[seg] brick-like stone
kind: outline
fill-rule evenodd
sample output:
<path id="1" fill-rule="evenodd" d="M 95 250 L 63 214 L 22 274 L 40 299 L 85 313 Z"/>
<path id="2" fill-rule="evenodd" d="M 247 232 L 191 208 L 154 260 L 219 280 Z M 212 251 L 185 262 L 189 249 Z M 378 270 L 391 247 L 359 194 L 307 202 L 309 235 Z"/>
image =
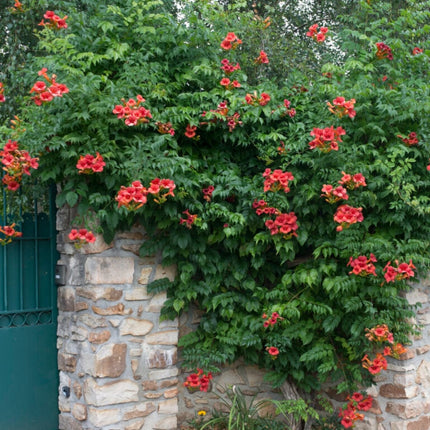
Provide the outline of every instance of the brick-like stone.
<path id="1" fill-rule="evenodd" d="M 169 380 L 160 381 L 160 385 L 159 383 L 161 389 L 170 387 L 178 385 L 179 381 L 176 377 L 175 379 Z"/>
<path id="2" fill-rule="evenodd" d="M 88 336 L 89 343 L 100 344 L 107 342 L 111 338 L 111 333 L 107 330 L 103 330 L 105 331 L 97 332 L 90 332 Z"/>
<path id="3" fill-rule="evenodd" d="M 75 403 L 72 408 L 72 414 L 74 417 L 75 418 L 80 421 L 83 421 L 87 419 L 87 410 L 86 405 L 78 403 Z"/>
<path id="4" fill-rule="evenodd" d="M 127 344 L 108 344 L 110 345 L 105 345 L 98 351 L 96 355 L 95 366 L 95 376 L 102 377 L 111 377 L 113 378 L 121 376 L 124 373 L 126 365 L 126 360 Z"/>
<path id="5" fill-rule="evenodd" d="M 150 369 L 155 368 L 165 368 L 176 364 L 177 360 L 177 352 L 176 347 L 175 349 L 163 350 L 159 349 L 150 352 L 147 359 L 148 363 L 148 366 Z"/>
<path id="6" fill-rule="evenodd" d="M 163 278 L 168 278 L 172 282 L 175 278 L 177 273 L 177 269 L 176 265 L 167 266 L 165 267 L 161 265 L 157 265 L 156 270 L 154 277 L 154 280 L 162 279 Z"/>
<path id="7" fill-rule="evenodd" d="M 87 314 L 79 315 L 78 320 L 77 321 L 89 327 L 94 329 L 97 328 L 103 328 L 108 326 L 107 322 L 105 318 L 97 317 Z"/>
<path id="8" fill-rule="evenodd" d="M 124 409 L 124 414 L 123 419 L 125 420 L 129 420 L 137 418 L 145 417 L 156 411 L 156 407 L 154 403 L 149 401 L 145 402 L 143 402 L 131 408 Z"/>
<path id="9" fill-rule="evenodd" d="M 65 312 L 75 312 L 75 298 L 76 300 L 75 289 L 72 287 L 60 287 L 57 291 L 57 302 L 59 310 Z"/>
<path id="10" fill-rule="evenodd" d="M 81 248 L 83 253 L 86 254 L 98 254 L 109 249 L 113 248 L 113 243 L 107 244 L 104 240 L 102 235 L 100 234 L 95 234 L 96 239 L 94 243 L 90 243 L 86 244 Z"/>
<path id="11" fill-rule="evenodd" d="M 424 345 L 426 346 L 417 347 L 416 350 L 417 354 L 420 355 L 426 354 L 429 350 L 430 352 L 430 345 Z"/>
<path id="12" fill-rule="evenodd" d="M 149 294 L 147 291 L 146 285 L 141 287 L 137 287 L 130 290 L 125 291 L 124 298 L 128 301 L 137 301 L 148 300 L 152 298 L 154 294 Z"/>
<path id="13" fill-rule="evenodd" d="M 105 308 L 98 307 L 94 305 L 92 307 L 93 312 L 99 315 L 105 316 L 118 315 L 129 315 L 132 313 L 132 309 L 126 309 L 123 303 L 119 303 L 119 304 Z"/>
<path id="14" fill-rule="evenodd" d="M 118 423 L 121 419 L 121 414 L 119 409 L 99 409 L 90 407 L 88 411 L 88 419 L 94 426 L 98 428 L 102 428 L 109 425 Z"/>
<path id="15" fill-rule="evenodd" d="M 144 419 L 140 419 L 135 421 L 132 423 L 128 424 L 125 428 L 125 430 L 143 430 L 145 422 L 145 420 Z"/>
<path id="16" fill-rule="evenodd" d="M 390 413 L 399 417 L 400 418 L 408 419 L 417 417 L 423 413 L 425 409 L 425 404 L 421 401 L 412 401 L 414 402 L 404 403 L 388 402 L 386 408 L 386 412 Z"/>
<path id="17" fill-rule="evenodd" d="M 178 375 L 179 371 L 178 368 L 169 368 L 171 369 L 151 370 L 149 373 L 149 380 L 160 380 L 170 378 Z"/>
<path id="18" fill-rule="evenodd" d="M 89 257 L 85 263 L 85 279 L 87 283 L 99 285 L 102 284 L 130 284 L 133 282 L 134 268 L 134 259 L 131 257 Z"/>
<path id="19" fill-rule="evenodd" d="M 59 417 L 59 429 L 62 430 L 83 430 L 82 424 L 71 416 L 60 414 Z"/>
<path id="20" fill-rule="evenodd" d="M 405 293 L 405 297 L 408 301 L 410 304 L 414 304 L 421 303 L 421 304 L 426 303 L 430 300 L 429 299 L 428 295 L 416 289 L 414 289 L 410 291 Z"/>
<path id="21" fill-rule="evenodd" d="M 430 387 L 430 361 L 424 360 L 422 360 L 417 370 L 416 374 L 416 378 L 415 380 L 417 384 L 421 384 L 425 387 Z"/>
<path id="22" fill-rule="evenodd" d="M 400 385 L 390 384 L 385 384 L 380 387 L 380 395 L 387 398 L 408 399 L 415 397 L 418 393 L 418 387 L 414 386 L 405 387 Z"/>
<path id="23" fill-rule="evenodd" d="M 429 430 L 430 428 L 430 416 L 424 416 L 413 422 L 409 422 L 407 425 L 407 430 Z"/>
<path id="24" fill-rule="evenodd" d="M 120 325 L 120 334 L 121 336 L 129 334 L 135 336 L 143 336 L 148 334 L 152 329 L 154 325 L 151 321 L 147 320 L 140 320 L 133 318 L 125 318 Z"/>
<path id="25" fill-rule="evenodd" d="M 115 237 L 115 239 L 123 239 L 136 240 L 140 241 L 144 239 L 145 237 L 144 233 L 139 231 L 125 231 L 123 232 L 118 232 Z"/>
<path id="26" fill-rule="evenodd" d="M 99 300 L 116 301 L 122 298 L 123 293 L 122 290 L 117 289 L 110 287 L 93 286 L 91 287 L 80 287 L 76 288 L 76 295 L 89 299 L 94 302 Z"/>
<path id="27" fill-rule="evenodd" d="M 89 309 L 89 307 L 88 303 L 84 302 L 76 302 L 75 305 L 75 312 L 78 312 Z"/>
<path id="28" fill-rule="evenodd" d="M 177 418 L 176 416 L 172 417 L 167 417 L 158 421 L 158 422 L 153 425 L 153 430 L 176 430 L 177 428 Z"/>
<path id="29" fill-rule="evenodd" d="M 167 300 L 167 296 L 166 292 L 161 292 L 159 293 L 154 295 L 152 299 L 150 301 L 147 311 L 153 313 L 159 313 L 164 305 L 165 301 Z"/>
<path id="30" fill-rule="evenodd" d="M 178 412 L 178 399 L 174 398 L 173 398 L 159 402 L 158 406 L 158 410 L 159 414 L 169 415 L 170 414 L 177 414 Z"/>
<path id="31" fill-rule="evenodd" d="M 77 382 L 74 382 L 72 386 L 74 394 L 79 400 L 82 396 L 82 389 L 81 385 Z"/>
<path id="32" fill-rule="evenodd" d="M 84 396 L 87 404 L 97 406 L 104 406 L 139 401 L 138 396 L 139 388 L 137 384 L 130 380 L 124 380 L 109 382 L 103 385 L 98 385 L 94 379 L 89 378 L 85 381 L 84 388 Z"/>
<path id="33" fill-rule="evenodd" d="M 163 393 L 149 393 L 149 392 L 144 394 L 144 397 L 150 399 L 157 399 L 161 397 L 162 397 Z"/>
<path id="34" fill-rule="evenodd" d="M 177 345 L 178 341 L 178 331 L 176 330 L 170 330 L 168 331 L 158 332 L 150 334 L 145 338 L 145 342 L 149 344 L 156 345 Z"/>
<path id="35" fill-rule="evenodd" d="M 152 380 L 148 380 L 150 381 L 144 381 L 142 382 L 142 386 L 145 391 L 154 391 L 158 390 L 159 387 L 156 381 Z"/>
<path id="36" fill-rule="evenodd" d="M 407 348 L 409 349 L 404 353 L 400 355 L 398 359 L 401 361 L 408 360 L 414 358 L 416 355 L 415 349 L 411 348 Z"/>
<path id="37" fill-rule="evenodd" d="M 164 396 L 166 399 L 170 399 L 176 397 L 177 397 L 178 393 L 178 388 L 174 388 L 167 390 L 164 392 Z"/>
<path id="38" fill-rule="evenodd" d="M 74 372 L 76 369 L 77 362 L 77 358 L 76 357 L 72 355 L 59 352 L 58 355 L 58 369 L 67 372 Z"/>
<path id="39" fill-rule="evenodd" d="M 134 254 L 137 256 L 139 256 L 139 252 L 141 245 L 139 244 L 131 243 L 129 244 L 122 244 L 121 247 L 122 250 L 133 253 Z"/>
<path id="40" fill-rule="evenodd" d="M 149 280 L 153 270 L 152 267 L 145 267 L 141 269 L 141 271 L 140 275 L 138 279 L 138 283 L 142 285 L 147 285 L 149 282 Z"/>

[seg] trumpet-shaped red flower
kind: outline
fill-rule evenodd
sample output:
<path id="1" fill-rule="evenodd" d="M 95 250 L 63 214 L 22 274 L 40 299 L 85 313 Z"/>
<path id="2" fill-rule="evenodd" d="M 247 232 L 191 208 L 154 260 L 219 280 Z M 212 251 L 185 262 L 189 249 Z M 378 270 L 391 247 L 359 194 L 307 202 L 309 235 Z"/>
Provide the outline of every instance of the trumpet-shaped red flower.
<path id="1" fill-rule="evenodd" d="M 321 44 L 325 39 L 327 31 L 328 33 L 328 28 L 326 27 L 320 27 L 319 32 L 318 29 L 318 24 L 313 24 L 313 25 L 309 27 L 309 30 L 306 34 L 306 36 L 311 37 L 316 41 Z"/>
<path id="2" fill-rule="evenodd" d="M 382 324 L 374 327 L 370 329 L 366 328 L 366 332 L 367 332 L 365 336 L 369 341 L 382 343 L 383 342 L 388 342 L 392 344 L 394 340 L 393 335 L 389 330 L 387 325 L 386 324 Z"/>
<path id="3" fill-rule="evenodd" d="M 362 362 L 362 366 L 368 370 L 371 374 L 376 374 L 380 372 L 382 370 L 386 370 L 387 368 L 387 361 L 383 355 L 384 354 L 378 353 L 375 358 L 371 361 L 368 356 L 367 354 L 363 357 Z"/>
<path id="4" fill-rule="evenodd" d="M 205 374 L 202 369 L 197 369 L 197 372 L 189 375 L 186 379 L 183 385 L 190 391 L 192 392 L 196 391 L 200 391 L 207 392 L 210 386 L 210 381 L 213 379 L 211 371 Z"/>
<path id="5" fill-rule="evenodd" d="M 410 278 L 410 277 L 414 277 L 414 273 L 413 269 L 417 268 L 413 264 L 411 259 L 408 264 L 404 262 L 399 264 L 398 260 L 394 260 L 397 267 L 393 267 L 389 261 L 383 270 L 385 272 L 384 277 L 387 283 L 392 282 L 398 281 Z"/>
<path id="6" fill-rule="evenodd" d="M 221 45 L 220 45 L 222 49 L 227 50 L 236 49 L 242 42 L 233 32 L 229 32 L 225 38 L 221 43 Z"/>
<path id="7" fill-rule="evenodd" d="M 375 44 L 377 48 L 376 56 L 378 59 L 382 59 L 386 58 L 389 60 L 393 60 L 393 56 L 392 51 L 390 47 L 384 43 L 380 42 L 379 42 Z"/>
<path id="8" fill-rule="evenodd" d="M 4 237 L 0 237 L 0 243 L 1 245 L 5 245 L 11 242 L 13 238 L 20 237 L 22 236 L 22 232 L 19 232 L 15 230 L 15 223 L 12 223 L 14 224 L 4 226 L 0 226 L 0 233 L 4 235 Z"/>
<path id="9" fill-rule="evenodd" d="M 38 73 L 38 75 L 43 77 L 49 85 L 42 81 L 37 81 L 33 86 L 29 93 L 36 93 L 32 98 L 35 104 L 39 106 L 45 103 L 52 101 L 56 97 L 61 97 L 65 94 L 69 92 L 68 87 L 64 84 L 57 83 L 56 80 L 57 77 L 54 73 L 50 78 L 47 74 L 47 68 L 42 68 Z"/>
<path id="10" fill-rule="evenodd" d="M 364 277 L 370 274 L 377 276 L 375 270 L 377 269 L 373 263 L 378 261 L 371 252 L 370 257 L 364 256 L 360 256 L 355 259 L 351 257 L 347 265 L 352 267 L 352 271 L 348 274 L 353 274 Z"/>
<path id="11" fill-rule="evenodd" d="M 415 145 L 419 143 L 419 141 L 415 132 L 410 132 L 412 133 L 409 133 L 408 137 L 405 137 L 401 135 L 396 135 L 408 146 L 410 146 Z"/>
<path id="12" fill-rule="evenodd" d="M 412 55 L 417 55 L 423 53 L 423 49 L 418 48 L 420 47 L 415 47 L 412 51 Z"/>
<path id="13" fill-rule="evenodd" d="M 198 127 L 189 125 L 186 127 L 185 136 L 189 138 L 194 138 L 196 135 L 196 130 L 197 128 Z"/>
<path id="14" fill-rule="evenodd" d="M 316 128 L 309 134 L 315 138 L 309 144 L 311 149 L 319 148 L 323 152 L 329 152 L 332 150 L 338 150 L 338 143 L 342 141 L 341 136 L 346 134 L 345 130 L 341 127 L 337 127 L 335 130 L 333 126 L 322 129 Z"/>
<path id="15" fill-rule="evenodd" d="M 5 102 L 4 90 L 4 86 L 2 82 L 0 82 L 0 103 Z"/>
<path id="16" fill-rule="evenodd" d="M 203 197 L 206 201 L 210 202 L 212 197 L 212 194 L 214 190 L 215 189 L 213 185 L 211 185 L 201 191 L 203 192 Z"/>
<path id="17" fill-rule="evenodd" d="M 184 213 L 182 214 L 186 215 L 186 218 L 181 218 L 180 221 L 180 225 L 185 224 L 185 226 L 189 229 L 191 229 L 193 224 L 194 224 L 197 219 L 198 216 L 195 214 L 190 214 L 188 209 L 182 212 Z"/>
<path id="18" fill-rule="evenodd" d="M 253 93 L 255 94 L 248 94 L 245 96 L 245 100 L 247 104 L 251 105 L 256 106 L 258 105 L 263 106 L 267 105 L 270 100 L 271 100 L 270 95 L 264 92 L 263 93 L 262 92 L 260 97 L 258 97 L 256 92 Z"/>
<path id="19" fill-rule="evenodd" d="M 358 222 L 362 222 L 364 218 L 362 214 L 362 207 L 356 208 L 352 207 L 348 205 L 342 205 L 337 208 L 336 214 L 335 212 L 334 217 L 334 221 L 340 224 L 336 229 L 337 231 L 341 231 L 345 228 L 349 227 L 353 224 Z"/>
<path id="20" fill-rule="evenodd" d="M 267 352 L 275 359 L 279 354 L 279 349 L 275 347 L 271 346 L 272 347 L 266 347 Z"/>
<path id="21" fill-rule="evenodd" d="M 343 176 L 339 182 L 338 180 L 338 183 L 345 186 L 349 189 L 352 190 L 357 188 L 361 186 L 366 186 L 365 178 L 361 173 L 353 174 L 355 175 L 347 174 L 342 171 Z"/>
<path id="22" fill-rule="evenodd" d="M 151 112 L 147 109 L 140 105 L 146 101 L 141 95 L 137 95 L 135 100 L 131 98 L 127 102 L 125 99 L 121 99 L 123 105 L 116 105 L 112 111 L 117 117 L 119 119 L 125 118 L 125 124 L 129 126 L 133 126 L 138 125 L 144 123 L 148 123 L 152 116 Z"/>
<path id="23" fill-rule="evenodd" d="M 291 172 L 284 172 L 278 168 L 272 172 L 271 169 L 267 168 L 262 175 L 265 179 L 264 184 L 264 192 L 271 191 L 275 192 L 281 190 L 282 190 L 286 193 L 290 191 L 289 184 L 290 181 L 294 180 L 294 177 Z"/>
<path id="24" fill-rule="evenodd" d="M 45 22 L 42 18 L 42 21 L 37 25 L 42 26 L 56 30 L 63 29 L 61 28 L 66 29 L 67 27 L 66 18 L 67 20 L 68 16 L 63 16 L 65 17 L 61 18 L 52 11 L 47 11 L 44 15 L 43 17 L 49 21 Z"/>
<path id="25" fill-rule="evenodd" d="M 340 186 L 333 188 L 333 186 L 328 184 L 324 184 L 322 188 L 322 192 L 321 197 L 324 197 L 327 202 L 330 203 L 335 203 L 341 200 L 348 200 L 349 198 L 347 191 L 344 187 Z"/>
<path id="26" fill-rule="evenodd" d="M 155 178 L 150 182 L 150 186 L 147 190 L 147 194 L 152 194 L 155 202 L 160 204 L 165 202 L 168 196 L 174 197 L 174 193 L 173 191 L 176 187 L 174 181 L 169 179 L 163 179 Z"/>
<path id="27" fill-rule="evenodd" d="M 82 245 L 95 242 L 96 238 L 94 234 L 86 229 L 72 229 L 68 236 L 71 241 L 75 242 L 75 247 L 79 249 Z"/>
<path id="28" fill-rule="evenodd" d="M 286 239 L 289 239 L 294 236 L 298 237 L 296 231 L 298 229 L 297 218 L 294 212 L 288 213 L 281 213 L 276 216 L 275 220 L 267 220 L 265 223 L 266 227 L 270 230 L 271 235 L 280 234 Z"/>
<path id="29" fill-rule="evenodd" d="M 354 105 L 357 101 L 355 99 L 351 99 L 346 101 L 344 97 L 337 97 L 333 100 L 333 104 L 327 101 L 327 105 L 330 111 L 338 117 L 341 118 L 347 114 L 350 118 L 355 118 L 356 112 L 354 109 Z"/>
<path id="30" fill-rule="evenodd" d="M 134 211 L 138 209 L 144 205 L 147 201 L 147 196 L 148 192 L 146 188 L 142 185 L 140 181 L 133 181 L 129 187 L 122 186 L 117 195 L 115 199 L 118 203 L 118 208 L 124 206 L 128 210 Z"/>
<path id="31" fill-rule="evenodd" d="M 102 157 L 97 151 L 96 156 L 89 154 L 80 156 L 76 166 L 80 173 L 85 174 L 91 174 L 97 172 L 102 172 L 105 165 L 105 163 Z"/>
<path id="32" fill-rule="evenodd" d="M 269 207 L 266 201 L 264 200 L 255 200 L 252 205 L 253 209 L 254 208 L 257 215 L 280 215 L 281 213 L 279 210 L 273 207 Z"/>
<path id="33" fill-rule="evenodd" d="M 19 150 L 17 142 L 9 140 L 0 152 L 1 162 L 4 166 L 3 169 L 6 173 L 3 178 L 2 181 L 10 191 L 15 191 L 19 188 L 23 175 L 30 175 L 30 169 L 38 169 L 38 158 L 32 158 L 26 150 Z"/>
<path id="34" fill-rule="evenodd" d="M 255 64 L 268 64 L 269 62 L 269 60 L 267 54 L 262 50 L 261 50 L 259 55 L 254 61 Z"/>
<path id="35" fill-rule="evenodd" d="M 240 70 L 240 66 L 239 63 L 236 63 L 236 65 L 231 64 L 229 60 L 227 59 L 223 59 L 221 62 L 222 65 L 221 68 L 224 72 L 228 75 L 232 74 L 234 71 L 239 70 Z"/>

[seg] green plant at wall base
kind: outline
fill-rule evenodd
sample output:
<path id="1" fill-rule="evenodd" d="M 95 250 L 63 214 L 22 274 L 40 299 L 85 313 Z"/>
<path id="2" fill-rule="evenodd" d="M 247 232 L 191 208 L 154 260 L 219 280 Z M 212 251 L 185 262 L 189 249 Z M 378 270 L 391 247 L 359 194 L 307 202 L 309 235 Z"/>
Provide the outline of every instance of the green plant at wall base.
<path id="1" fill-rule="evenodd" d="M 216 371 L 218 364 L 241 358 L 270 370 L 269 380 L 279 387 L 287 378 L 306 390 L 317 389 L 326 378 L 342 379 L 339 390 L 352 390 L 356 384 L 371 384 L 371 375 L 360 363 L 369 348 L 364 329 L 386 324 L 401 343 L 414 328 L 405 318 L 413 315 L 413 309 L 399 293 L 429 267 L 429 111 L 429 2 L 407 1 L 403 10 L 391 16 L 388 1 L 361 2 L 355 14 L 343 18 L 337 32 L 329 29 L 326 42 L 314 43 L 323 64 L 322 70 L 292 69 L 281 80 L 265 78 L 265 65 L 256 56 L 241 36 L 254 28 L 257 36 L 265 32 L 252 13 L 240 15 L 221 10 L 212 2 L 203 0 L 185 4 L 182 19 L 172 15 L 157 1 L 128 1 L 89 4 L 84 12 L 68 10 L 68 29 L 41 28 L 39 49 L 45 53 L 28 63 L 21 77 L 29 92 L 41 78 L 38 72 L 45 68 L 48 78 L 65 85 L 69 92 L 56 91 L 57 96 L 36 106 L 35 91 L 22 100 L 19 116 L 24 124 L 19 133 L 4 126 L 0 130 L 5 140 L 12 138 L 39 160 L 39 168 L 33 173 L 43 181 L 53 180 L 62 186 L 56 203 L 76 206 L 81 220 L 95 212 L 107 241 L 139 220 L 150 238 L 142 244 L 141 256 L 160 251 L 165 265 L 176 264 L 179 271 L 175 280 L 161 279 L 148 287 L 151 292 L 167 290 L 168 298 L 161 315 L 170 319 L 194 305 L 204 312 L 198 329 L 180 339 L 187 367 Z M 239 56 L 259 70 L 250 85 L 241 67 L 229 72 L 227 65 L 237 66 Z M 344 59 L 333 62 L 325 56 L 324 43 L 337 43 Z M 223 49 L 220 44 L 227 39 L 237 49 Z"/>

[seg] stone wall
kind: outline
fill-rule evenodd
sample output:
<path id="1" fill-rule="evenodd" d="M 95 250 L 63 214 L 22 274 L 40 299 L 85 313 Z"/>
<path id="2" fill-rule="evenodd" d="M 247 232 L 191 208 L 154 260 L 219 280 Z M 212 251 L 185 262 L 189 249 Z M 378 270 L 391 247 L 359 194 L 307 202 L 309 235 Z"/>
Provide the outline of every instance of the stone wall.
<path id="1" fill-rule="evenodd" d="M 136 228 L 126 233 L 118 234 L 112 244 L 106 245 L 100 236 L 95 243 L 77 250 L 67 237 L 72 217 L 69 211 L 61 210 L 57 216 L 58 247 L 61 257 L 59 264 L 66 266 L 65 285 L 58 287 L 58 363 L 60 374 L 59 399 L 60 419 L 60 429 L 68 430 L 83 429 L 137 430 L 144 429 L 176 429 L 178 408 L 178 378 L 177 355 L 178 321 L 159 322 L 159 312 L 166 298 L 164 293 L 153 295 L 147 292 L 146 285 L 151 281 L 159 278 L 175 276 L 174 268 L 163 268 L 159 263 L 159 257 L 142 258 L 138 256 L 139 245 L 144 238 L 144 230 Z"/>
<path id="2" fill-rule="evenodd" d="M 62 208 L 57 215 L 58 247 L 61 256 L 59 264 L 65 266 L 65 280 L 58 290 L 58 364 L 60 373 L 59 402 L 61 430 L 95 429 L 114 430 L 171 430 L 186 427 L 186 422 L 202 410 L 208 413 L 221 405 L 220 398 L 228 386 L 237 385 L 245 395 L 259 399 L 268 398 L 282 399 L 282 394 L 263 382 L 264 372 L 253 366 L 245 366 L 240 360 L 213 377 L 213 392 L 190 394 L 182 384 L 188 373 L 179 369 L 177 344 L 179 336 L 188 332 L 198 323 L 199 316 L 195 313 L 184 314 L 179 320 L 159 322 L 160 310 L 166 298 L 165 293 L 148 294 L 146 285 L 153 280 L 165 277 L 172 279 L 175 275 L 174 267 L 162 268 L 159 256 L 140 258 L 138 251 L 145 234 L 142 228 L 136 227 L 127 232 L 117 234 L 112 244 L 106 244 L 100 236 L 95 243 L 77 250 L 67 237 L 74 214 Z M 421 325 L 421 334 L 400 361 L 390 358 L 388 370 L 378 375 L 377 385 L 368 390 L 375 399 L 374 408 L 367 413 L 365 421 L 355 425 L 358 430 L 430 430 L 430 277 L 406 294 L 411 303 L 421 303 L 417 313 L 417 323 Z M 343 399 L 327 391 L 335 407 L 339 407 Z"/>

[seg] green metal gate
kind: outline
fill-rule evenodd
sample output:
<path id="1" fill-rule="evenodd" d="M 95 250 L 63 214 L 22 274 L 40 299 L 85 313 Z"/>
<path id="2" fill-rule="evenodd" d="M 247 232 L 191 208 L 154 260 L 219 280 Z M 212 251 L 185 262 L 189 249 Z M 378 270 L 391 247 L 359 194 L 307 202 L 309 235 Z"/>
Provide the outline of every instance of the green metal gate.
<path id="1" fill-rule="evenodd" d="M 23 233 L 22 238 L 16 238 L 9 244 L 0 248 L 0 430 L 58 430 L 58 375 L 56 341 L 57 314 L 55 281 L 56 243 L 54 189 L 50 190 L 49 195 L 34 201 L 28 200 L 20 209 L 18 229 Z M 6 195 L 4 192 L 0 220 L 1 226 L 11 223 L 7 208 Z"/>

